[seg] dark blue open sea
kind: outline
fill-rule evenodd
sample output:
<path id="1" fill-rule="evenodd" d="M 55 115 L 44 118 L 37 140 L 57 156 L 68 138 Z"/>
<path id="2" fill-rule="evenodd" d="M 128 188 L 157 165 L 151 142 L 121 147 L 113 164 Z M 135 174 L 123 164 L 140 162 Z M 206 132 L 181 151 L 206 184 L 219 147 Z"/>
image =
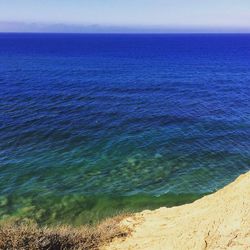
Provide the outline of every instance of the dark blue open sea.
<path id="1" fill-rule="evenodd" d="M 138 211 L 148 208 L 152 209 L 162 206 L 171 206 L 190 202 L 205 194 L 215 191 L 250 169 L 250 35 L 172 35 L 50 34 L 2 34 L 0 37 L 0 219 L 14 218 L 19 219 L 30 218 L 42 224 L 70 223 L 75 225 L 94 222 L 104 217 L 123 211 Z"/>

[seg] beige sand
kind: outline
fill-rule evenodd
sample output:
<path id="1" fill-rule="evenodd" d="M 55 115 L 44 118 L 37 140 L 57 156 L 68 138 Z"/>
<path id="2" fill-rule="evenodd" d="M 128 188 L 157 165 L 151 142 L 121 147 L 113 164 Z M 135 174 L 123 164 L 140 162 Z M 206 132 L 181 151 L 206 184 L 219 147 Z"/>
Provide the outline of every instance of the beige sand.
<path id="1" fill-rule="evenodd" d="M 163 208 L 153 211 L 146 211 L 136 214 L 132 219 L 131 217 L 122 222 L 127 225 L 133 230 L 132 235 L 124 240 L 116 240 L 104 249 L 111 250 L 125 250 L 129 249 L 134 250 L 159 250 L 164 249 L 168 250 L 189 249 L 214 249 L 250 249 L 250 172 L 241 176 L 235 181 L 229 185 L 215 193 L 204 197 L 191 204 L 170 208 Z"/>

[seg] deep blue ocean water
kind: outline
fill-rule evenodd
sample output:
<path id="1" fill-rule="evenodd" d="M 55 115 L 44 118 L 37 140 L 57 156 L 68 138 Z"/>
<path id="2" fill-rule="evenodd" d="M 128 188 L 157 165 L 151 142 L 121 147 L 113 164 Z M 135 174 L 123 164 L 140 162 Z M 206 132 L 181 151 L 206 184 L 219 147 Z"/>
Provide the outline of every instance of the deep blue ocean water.
<path id="1" fill-rule="evenodd" d="M 0 215 L 2 219 L 11 217 L 34 219 L 41 223 L 68 223 L 79 224 L 96 220 L 117 211 L 138 210 L 185 203 L 205 194 L 215 191 L 250 169 L 250 35 L 235 35 L 231 34 L 219 35 L 169 35 L 53 34 L 0 34 Z"/>

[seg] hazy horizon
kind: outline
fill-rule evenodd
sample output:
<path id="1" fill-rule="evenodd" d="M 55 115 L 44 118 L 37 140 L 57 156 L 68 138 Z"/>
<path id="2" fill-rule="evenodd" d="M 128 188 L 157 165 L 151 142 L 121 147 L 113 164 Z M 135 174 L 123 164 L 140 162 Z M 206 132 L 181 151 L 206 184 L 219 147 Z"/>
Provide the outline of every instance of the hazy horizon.
<path id="1" fill-rule="evenodd" d="M 4 0 L 0 2 L 0 32 L 21 32 L 86 33 L 250 33 L 250 2 L 246 0 L 237 1 L 235 0 L 226 0 L 203 2 L 196 0 L 176 0 L 175 2 L 168 0 L 146 0 L 122 1 L 112 0 L 100 1 L 74 0 L 69 2 L 56 0 L 39 2 L 32 0 L 25 0 L 21 1 L 15 0 L 10 1 Z"/>
<path id="2" fill-rule="evenodd" d="M 32 23 L 10 22 L 0 22 L 0 33 L 140 33 L 144 34 L 149 33 L 161 34 L 174 33 L 220 33 L 250 33 L 250 28 L 243 28 L 239 27 L 235 28 L 227 27 L 186 27 L 148 26 L 115 26 L 93 25 L 74 25 L 55 23 L 56 24 L 36 23 Z"/>

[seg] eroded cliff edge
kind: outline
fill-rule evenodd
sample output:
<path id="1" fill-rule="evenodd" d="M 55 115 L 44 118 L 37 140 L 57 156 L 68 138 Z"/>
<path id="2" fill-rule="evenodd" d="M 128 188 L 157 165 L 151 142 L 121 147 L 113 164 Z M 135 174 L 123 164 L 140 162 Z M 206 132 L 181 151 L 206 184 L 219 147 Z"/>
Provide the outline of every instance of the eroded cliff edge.
<path id="1" fill-rule="evenodd" d="M 110 250 L 123 250 L 130 249 L 143 250 L 152 249 L 159 250 L 198 249 L 250 249 L 250 172 L 240 176 L 232 183 L 213 194 L 204 197 L 190 204 L 171 208 L 162 208 L 152 211 L 146 211 L 136 214 L 132 217 L 125 219 L 122 223 L 132 229 L 131 235 L 124 239 L 118 239 L 114 241 L 109 245 L 103 248 Z"/>

